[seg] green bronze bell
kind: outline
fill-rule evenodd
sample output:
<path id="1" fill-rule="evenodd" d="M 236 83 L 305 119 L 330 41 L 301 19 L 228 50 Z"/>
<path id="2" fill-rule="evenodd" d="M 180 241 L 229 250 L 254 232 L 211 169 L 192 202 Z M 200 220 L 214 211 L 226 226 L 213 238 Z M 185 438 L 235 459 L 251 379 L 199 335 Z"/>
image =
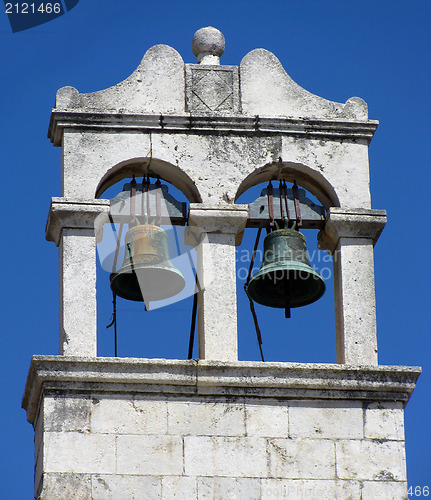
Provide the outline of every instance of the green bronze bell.
<path id="1" fill-rule="evenodd" d="M 169 258 L 167 239 L 167 233 L 161 228 L 155 225 L 146 224 L 133 227 L 125 234 L 125 257 L 121 268 L 110 276 L 112 291 L 117 295 L 128 300 L 149 302 L 169 298 L 181 292 L 185 286 L 185 281 L 181 272 L 173 266 Z"/>
<path id="2" fill-rule="evenodd" d="M 264 241 L 264 254 L 261 268 L 248 282 L 247 293 L 251 299 L 260 304 L 271 307 L 286 309 L 286 317 L 290 317 L 290 308 L 305 306 L 319 299 L 324 293 L 326 288 L 322 277 L 309 266 L 305 237 L 298 231 L 290 229 L 277 229 L 267 235 Z"/>

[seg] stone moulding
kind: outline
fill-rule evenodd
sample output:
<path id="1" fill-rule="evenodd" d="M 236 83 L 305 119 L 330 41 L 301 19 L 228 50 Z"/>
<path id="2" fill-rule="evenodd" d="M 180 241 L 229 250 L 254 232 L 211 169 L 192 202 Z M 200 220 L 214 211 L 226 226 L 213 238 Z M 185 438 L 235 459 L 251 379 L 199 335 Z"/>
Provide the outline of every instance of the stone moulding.
<path id="1" fill-rule="evenodd" d="M 341 118 L 324 120 L 325 119 L 276 118 L 256 116 L 214 116 L 189 114 L 181 115 L 147 115 L 120 113 L 81 112 L 54 109 L 52 113 L 48 133 L 48 137 L 55 146 L 61 146 L 61 141 L 64 129 L 97 130 L 104 132 L 112 130 L 119 131 L 139 130 L 139 131 L 203 133 L 237 133 L 284 134 L 323 138 L 346 139 L 364 139 L 368 144 L 371 140 L 379 122 L 375 120 L 369 120 L 365 122 Z"/>
<path id="2" fill-rule="evenodd" d="M 338 207 L 330 207 L 327 214 L 324 229 L 318 234 L 319 248 L 333 254 L 338 244 L 340 238 L 371 239 L 375 245 L 387 222 L 386 211 L 384 210 L 363 209 L 359 208 L 353 209 L 349 209 Z"/>
<path id="3" fill-rule="evenodd" d="M 122 358 L 93 358 L 50 356 L 33 356 L 30 367 L 22 403 L 30 423 L 34 424 L 43 391 L 69 392 L 102 391 L 117 393 L 132 393 L 195 395 L 220 395 L 304 399 L 355 399 L 371 401 L 400 401 L 406 404 L 415 386 L 416 381 L 421 372 L 421 367 L 391 366 L 356 366 L 328 364 L 269 362 L 224 362 L 197 360 L 181 360 Z"/>
<path id="4" fill-rule="evenodd" d="M 109 200 L 100 199 L 84 200 L 73 200 L 65 198 L 54 197 L 51 201 L 50 209 L 46 226 L 46 240 L 54 242 L 58 247 L 60 242 L 63 228 L 86 229 L 94 229 L 95 225 L 95 220 L 100 214 L 104 213 L 108 215 L 110 207 Z"/>

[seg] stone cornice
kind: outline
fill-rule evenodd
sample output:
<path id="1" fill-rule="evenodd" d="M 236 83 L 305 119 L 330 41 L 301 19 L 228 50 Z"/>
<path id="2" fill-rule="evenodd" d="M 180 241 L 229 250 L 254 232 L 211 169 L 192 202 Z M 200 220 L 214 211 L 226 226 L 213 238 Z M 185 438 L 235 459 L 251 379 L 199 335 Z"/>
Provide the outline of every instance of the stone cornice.
<path id="1" fill-rule="evenodd" d="M 374 120 L 361 121 L 341 119 L 327 119 L 273 118 L 267 117 L 235 115 L 231 116 L 213 115 L 196 115 L 192 114 L 178 115 L 148 115 L 121 113 L 115 112 L 107 113 L 61 109 L 55 108 L 52 112 L 48 135 L 55 146 L 61 146 L 61 141 L 64 129 L 73 129 L 97 131 L 127 131 L 131 130 L 176 133 L 205 133 L 275 134 L 340 139 L 361 139 L 370 142 L 378 125 L 378 121 Z"/>
<path id="2" fill-rule="evenodd" d="M 238 246 L 241 242 L 249 213 L 248 205 L 241 204 L 235 205 L 231 204 L 225 206 L 221 205 L 211 206 L 199 203 L 191 203 L 189 210 L 189 224 L 187 233 L 187 238 L 188 244 L 195 246 L 197 241 L 200 241 L 200 233 L 212 233 L 212 232 L 236 235 L 234 243 Z"/>
<path id="3" fill-rule="evenodd" d="M 375 245 L 387 221 L 386 210 L 360 209 L 362 208 L 353 209 L 349 209 L 341 207 L 331 207 L 328 211 L 324 229 L 318 234 L 319 248 L 334 253 L 340 238 L 356 238 L 372 240 Z"/>
<path id="4" fill-rule="evenodd" d="M 243 396 L 265 398 L 270 397 L 300 399 L 357 399 L 374 401 L 397 400 L 406 403 L 414 389 L 416 381 L 421 371 L 420 367 L 390 366 L 353 366 L 337 364 L 311 364 L 268 362 L 220 362 L 199 360 L 179 360 L 124 358 L 93 358 L 50 356 L 33 356 L 21 405 L 27 412 L 27 419 L 33 424 L 37 412 L 42 392 L 46 390 L 65 391 L 108 391 L 116 393 L 159 393 L 185 395 L 229 395 L 239 397 Z"/>
<path id="5" fill-rule="evenodd" d="M 244 230 L 248 215 L 248 205 L 241 204 L 219 205 L 214 206 L 198 203 L 191 203 L 189 211 L 189 224 L 199 227 L 206 232 L 216 232 L 231 233 L 235 234 Z"/>
<path id="6" fill-rule="evenodd" d="M 61 238 L 62 232 L 64 228 L 86 229 L 95 229 L 95 221 L 98 216 L 103 213 L 108 214 L 110 207 L 110 201 L 102 199 L 84 200 L 72 200 L 65 198 L 58 198 L 54 197 L 51 201 L 51 204 L 46 225 L 46 239 L 53 242 L 58 246 Z"/>

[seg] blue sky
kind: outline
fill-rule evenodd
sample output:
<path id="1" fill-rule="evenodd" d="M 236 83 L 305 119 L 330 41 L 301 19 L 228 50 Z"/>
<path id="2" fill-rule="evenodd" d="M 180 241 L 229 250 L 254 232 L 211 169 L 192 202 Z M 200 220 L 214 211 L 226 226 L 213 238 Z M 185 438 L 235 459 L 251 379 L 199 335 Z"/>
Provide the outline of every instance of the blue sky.
<path id="1" fill-rule="evenodd" d="M 429 451 L 431 447 L 430 404 L 430 247 L 429 212 L 430 158 L 430 66 L 429 62 L 431 5 L 428 1 L 370 0 L 351 2 L 331 0 L 242 0 L 210 2 L 126 0 L 81 0 L 69 13 L 41 26 L 13 34 L 4 11 L 0 19 L 0 37 L 2 49 L 2 74 L 1 83 L 2 197 L 5 202 L 2 253 L 2 307 L 3 333 L 0 337 L 4 386 L 3 431 L 1 464 L 4 478 L 0 497 L 8 500 L 33 497 L 33 430 L 20 406 L 31 354 L 58 354 L 58 249 L 43 236 L 51 196 L 61 196 L 60 148 L 54 148 L 46 137 L 50 114 L 57 89 L 70 84 L 82 92 L 96 91 L 118 83 L 132 73 L 148 48 L 161 42 L 178 49 L 185 62 L 196 62 L 190 47 L 194 31 L 210 24 L 223 31 L 227 45 L 221 63 L 238 65 L 246 53 L 261 46 L 275 53 L 291 77 L 308 91 L 341 103 L 356 95 L 368 102 L 370 118 L 381 121 L 370 147 L 372 208 L 388 210 L 388 223 L 376 247 L 375 256 L 379 360 L 381 364 L 423 366 L 423 373 L 405 412 L 409 486 L 430 485 Z M 292 320 L 284 320 L 281 311 L 258 308 L 266 359 L 284 361 L 335 362 L 332 284 L 328 279 L 326 295 L 318 303 L 294 311 Z M 121 321 L 119 355 L 186 358 L 191 307 L 191 299 L 146 314 L 137 306 L 125 302 L 119 305 Z M 111 307 L 107 273 L 99 271 L 99 354 L 112 355 L 112 333 L 104 327 L 109 323 Z M 240 338 L 240 359 L 259 359 L 253 326 L 239 283 Z M 250 229 L 243 243 L 245 249 L 253 245 L 255 233 Z M 315 232 L 306 232 L 309 249 L 314 249 Z M 156 327 L 158 335 L 148 335 Z"/>

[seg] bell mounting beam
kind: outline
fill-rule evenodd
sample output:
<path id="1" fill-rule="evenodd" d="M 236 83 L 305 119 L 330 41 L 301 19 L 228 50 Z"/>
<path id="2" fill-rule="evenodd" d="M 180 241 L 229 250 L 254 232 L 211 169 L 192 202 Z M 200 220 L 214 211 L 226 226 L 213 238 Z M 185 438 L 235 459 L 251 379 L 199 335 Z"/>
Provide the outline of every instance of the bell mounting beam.
<path id="1" fill-rule="evenodd" d="M 283 220 L 287 212 L 289 220 L 297 220 L 299 214 L 301 223 L 300 227 L 304 229 L 323 229 L 325 222 L 325 211 L 323 206 L 317 205 L 306 196 L 306 190 L 298 188 L 295 184 L 291 189 L 282 184 L 280 194 L 280 188 L 270 186 L 262 190 L 261 195 L 253 202 L 249 204 L 249 216 L 246 227 L 264 227 L 273 220 Z M 281 199 L 285 204 L 276 202 Z"/>
<path id="2" fill-rule="evenodd" d="M 187 210 L 186 203 L 178 201 L 168 193 L 168 186 L 161 184 L 159 181 L 151 185 L 147 179 L 142 183 L 132 181 L 124 185 L 123 191 L 112 199 L 110 205 L 110 214 L 115 223 L 128 223 L 133 222 L 135 218 L 141 223 L 144 216 L 159 225 L 185 225 L 187 218 Z"/>
<path id="3" fill-rule="evenodd" d="M 176 200 L 168 191 L 168 186 L 159 183 L 151 184 L 146 179 L 143 183 L 131 181 L 123 186 L 123 191 L 111 200 L 110 214 L 116 223 L 129 223 L 144 217 L 153 218 L 158 225 L 185 225 L 187 221 L 187 203 Z M 306 191 L 294 185 L 289 189 L 284 182 L 280 187 L 269 186 L 263 189 L 260 196 L 253 202 L 249 204 L 249 216 L 246 227 L 254 228 L 265 227 L 274 220 L 283 221 L 286 216 L 290 220 L 297 220 L 302 229 L 323 229 L 325 222 L 325 211 L 323 206 L 316 204 L 306 196 Z"/>

